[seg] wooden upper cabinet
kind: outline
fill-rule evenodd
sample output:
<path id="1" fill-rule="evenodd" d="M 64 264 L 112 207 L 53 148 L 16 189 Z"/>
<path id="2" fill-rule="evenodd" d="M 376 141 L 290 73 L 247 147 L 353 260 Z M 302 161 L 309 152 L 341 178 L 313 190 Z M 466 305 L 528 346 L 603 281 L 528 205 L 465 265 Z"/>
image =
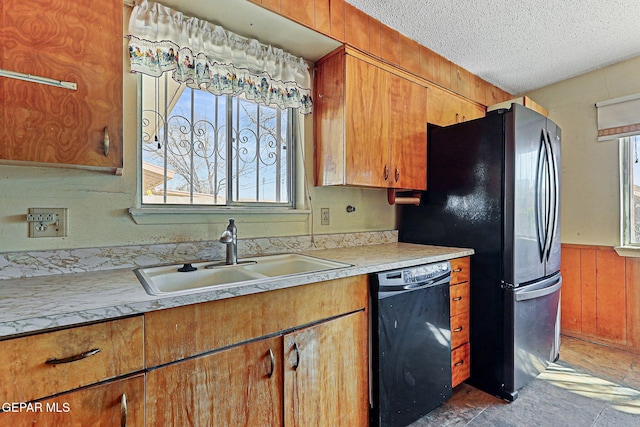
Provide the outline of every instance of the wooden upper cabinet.
<path id="1" fill-rule="evenodd" d="M 427 104 L 428 91 L 426 87 L 421 86 L 397 76 L 392 75 L 390 89 L 391 112 L 390 116 L 391 130 L 391 139 L 393 143 L 391 147 L 391 186 L 395 188 L 418 189 L 426 189 L 426 178 L 427 158 L 426 154 Z"/>
<path id="2" fill-rule="evenodd" d="M 428 111 L 428 123 L 435 124 L 441 126 L 445 126 L 485 116 L 485 107 L 453 94 L 435 86 L 429 86 L 429 92 L 427 113 Z"/>
<path id="3" fill-rule="evenodd" d="M 347 48 L 335 52 L 319 61 L 316 75 L 315 138 L 316 185 L 344 185 L 421 190 L 426 189 L 426 156 L 427 88 L 415 81 L 393 72 L 391 67 Z"/>
<path id="4" fill-rule="evenodd" d="M 16 0 L 3 0 L 0 34 L 3 48 L 0 52 L 0 69 L 77 84 L 77 90 L 73 90 L 0 76 L 0 119 L 3 139 L 0 145 L 0 160 L 62 165 L 120 172 L 123 165 L 122 134 L 123 7 L 121 2 L 72 2 L 65 0 L 36 1 L 27 3 Z M 105 128 L 108 134 L 108 153 L 105 147 Z"/>
<path id="5" fill-rule="evenodd" d="M 346 90 L 345 109 L 346 113 L 345 146 L 346 153 L 345 184 L 378 187 L 387 187 L 391 166 L 389 161 L 390 147 L 388 139 L 390 122 L 390 112 L 388 106 L 387 92 L 380 89 L 388 87 L 390 75 L 379 68 L 370 64 L 346 55 Z"/>

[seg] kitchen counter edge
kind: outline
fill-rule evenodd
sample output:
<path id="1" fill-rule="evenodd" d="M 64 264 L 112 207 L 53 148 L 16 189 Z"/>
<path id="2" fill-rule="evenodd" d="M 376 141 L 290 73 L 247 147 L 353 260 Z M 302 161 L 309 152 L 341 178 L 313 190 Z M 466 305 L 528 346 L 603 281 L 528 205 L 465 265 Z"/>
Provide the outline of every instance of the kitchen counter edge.
<path id="1" fill-rule="evenodd" d="M 0 340 L 63 328 L 141 314 L 152 311 L 263 292 L 353 276 L 373 273 L 468 256 L 474 253 L 473 249 L 435 246 L 404 243 L 386 243 L 363 246 L 305 251 L 300 253 L 324 259 L 345 263 L 352 266 L 333 270 L 282 277 L 222 290 L 205 290 L 183 295 L 152 296 L 146 293 L 131 268 L 78 273 L 61 274 L 0 281 Z"/>

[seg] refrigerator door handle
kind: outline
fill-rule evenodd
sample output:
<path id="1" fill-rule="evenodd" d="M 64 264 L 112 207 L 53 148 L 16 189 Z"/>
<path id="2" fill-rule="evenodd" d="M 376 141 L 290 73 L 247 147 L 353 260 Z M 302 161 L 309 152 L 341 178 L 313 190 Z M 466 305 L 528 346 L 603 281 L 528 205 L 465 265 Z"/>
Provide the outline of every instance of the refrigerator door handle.
<path id="1" fill-rule="evenodd" d="M 536 173 L 536 191 L 535 204 L 536 228 L 540 261 L 542 262 L 544 258 L 544 254 L 546 247 L 546 227 L 543 207 L 544 189 L 544 157 L 546 152 L 545 147 L 545 142 L 544 129 L 541 135 L 540 146 L 538 154 Z"/>
<path id="2" fill-rule="evenodd" d="M 562 284 L 562 277 L 558 277 L 556 283 L 550 286 L 541 289 L 537 289 L 532 291 L 525 291 L 518 293 L 516 290 L 515 299 L 517 301 L 524 301 L 543 297 L 551 294 L 557 291 L 561 288 Z"/>
<path id="3" fill-rule="evenodd" d="M 551 224 L 552 225 L 549 236 L 549 244 L 546 256 L 548 261 L 549 260 L 554 239 L 555 234 L 557 229 L 559 213 L 559 175 L 557 161 L 551 141 L 550 133 L 547 130 L 546 136 L 549 149 L 549 160 L 552 171 L 553 187 L 553 205 L 552 209 L 553 217 Z"/>

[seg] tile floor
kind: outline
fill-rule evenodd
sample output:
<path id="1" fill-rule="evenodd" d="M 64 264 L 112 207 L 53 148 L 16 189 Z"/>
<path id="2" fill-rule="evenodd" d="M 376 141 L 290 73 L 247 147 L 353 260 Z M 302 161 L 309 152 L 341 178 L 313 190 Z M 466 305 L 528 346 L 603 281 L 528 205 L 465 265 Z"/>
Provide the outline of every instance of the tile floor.
<path id="1" fill-rule="evenodd" d="M 438 408 L 414 423 L 410 427 L 438 426 L 527 427 L 603 427 L 607 426 L 622 427 L 640 427 L 640 355 L 614 349 L 573 338 L 562 336 L 560 359 L 531 383 L 521 389 L 517 400 L 510 404 L 463 383 L 454 390 L 453 397 Z"/>

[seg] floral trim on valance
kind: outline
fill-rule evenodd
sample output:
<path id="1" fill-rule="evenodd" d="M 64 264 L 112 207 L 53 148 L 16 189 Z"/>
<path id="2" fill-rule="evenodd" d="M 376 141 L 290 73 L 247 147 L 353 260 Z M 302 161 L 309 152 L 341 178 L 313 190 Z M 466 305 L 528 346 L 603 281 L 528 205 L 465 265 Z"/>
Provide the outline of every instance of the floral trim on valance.
<path id="1" fill-rule="evenodd" d="M 263 105 L 276 105 L 282 108 L 297 108 L 304 114 L 311 113 L 312 103 L 308 66 L 303 60 L 280 49 L 264 45 L 255 40 L 246 39 L 211 23 L 194 18 L 185 17 L 180 13 L 160 4 L 144 0 L 137 2 L 131 16 L 129 28 L 129 54 L 131 71 L 157 77 L 171 70 L 173 79 L 192 88 L 202 89 L 217 95 L 227 94 L 236 95 L 244 94 L 247 98 Z"/>

